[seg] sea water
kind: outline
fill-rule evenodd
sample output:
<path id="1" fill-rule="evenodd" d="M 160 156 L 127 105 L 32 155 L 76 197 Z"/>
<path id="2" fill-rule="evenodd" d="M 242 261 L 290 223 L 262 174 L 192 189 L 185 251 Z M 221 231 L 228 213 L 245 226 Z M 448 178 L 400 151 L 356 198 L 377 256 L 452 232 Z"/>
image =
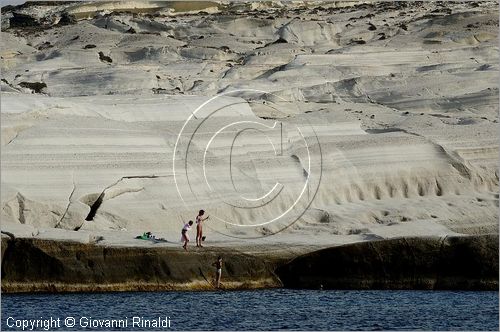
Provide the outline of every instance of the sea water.
<path id="1" fill-rule="evenodd" d="M 275 289 L 252 291 L 171 292 L 81 293 L 75 294 L 5 294 L 1 296 L 2 330 L 29 330 L 32 326 L 36 330 L 144 330 L 296 330 L 495 330 L 499 330 L 499 292 L 467 291 L 387 291 L 297 290 Z"/>

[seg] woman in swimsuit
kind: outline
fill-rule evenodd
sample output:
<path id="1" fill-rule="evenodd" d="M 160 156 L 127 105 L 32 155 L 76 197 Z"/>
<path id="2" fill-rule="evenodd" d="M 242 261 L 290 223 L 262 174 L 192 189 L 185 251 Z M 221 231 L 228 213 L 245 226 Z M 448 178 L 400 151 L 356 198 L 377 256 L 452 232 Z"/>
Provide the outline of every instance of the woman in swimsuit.
<path id="1" fill-rule="evenodd" d="M 204 210 L 200 210 L 198 215 L 196 218 L 196 222 L 197 226 L 196 228 L 197 232 L 196 239 L 196 246 L 199 247 L 204 247 L 202 246 L 203 228 L 203 222 L 210 217 L 208 216 L 204 218 L 203 217 L 203 216 L 205 212 Z"/>
<path id="2" fill-rule="evenodd" d="M 222 268 L 222 258 L 223 257 L 219 256 L 216 262 L 213 263 L 212 266 L 216 267 L 216 288 L 219 288 L 220 284 Z"/>
<path id="3" fill-rule="evenodd" d="M 185 242 L 184 243 L 183 247 L 187 252 L 187 245 L 190 240 L 187 232 L 190 230 L 192 225 L 193 225 L 193 221 L 191 220 L 187 223 L 186 223 L 182 229 L 181 234 L 181 241 Z"/>

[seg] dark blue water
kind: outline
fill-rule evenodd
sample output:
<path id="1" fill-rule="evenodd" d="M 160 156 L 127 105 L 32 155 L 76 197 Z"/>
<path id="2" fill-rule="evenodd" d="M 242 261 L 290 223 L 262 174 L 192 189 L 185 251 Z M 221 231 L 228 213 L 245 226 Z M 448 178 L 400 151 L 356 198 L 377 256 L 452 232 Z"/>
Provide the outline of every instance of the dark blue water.
<path id="1" fill-rule="evenodd" d="M 98 330 L 274 330 L 280 329 L 293 330 L 493 330 L 499 330 L 499 297 L 497 292 L 425 291 L 334 291 L 281 290 L 201 292 L 151 292 L 62 294 L 58 295 L 48 294 L 2 295 L 2 330 L 21 330 L 21 328 L 9 327 L 16 323 L 21 324 L 23 319 L 40 320 L 37 330 L 44 330 L 43 320 L 53 319 L 50 330 L 58 330 L 56 321 L 59 317 L 59 330 L 86 330 L 80 325 L 105 323 L 107 319 L 122 320 L 121 327 L 127 322 L 126 328 L 94 328 Z M 171 327 L 161 328 L 132 326 L 134 316 L 147 318 L 151 327 L 159 318 L 165 326 L 168 322 Z M 76 325 L 72 328 L 65 327 L 64 320 L 72 316 Z"/>

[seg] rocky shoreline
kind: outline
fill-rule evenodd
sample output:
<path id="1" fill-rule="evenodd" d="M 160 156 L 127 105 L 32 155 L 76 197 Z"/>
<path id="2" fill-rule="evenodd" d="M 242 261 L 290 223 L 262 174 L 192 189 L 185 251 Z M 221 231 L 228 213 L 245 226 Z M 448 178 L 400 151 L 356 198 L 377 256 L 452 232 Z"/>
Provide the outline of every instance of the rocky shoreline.
<path id="1" fill-rule="evenodd" d="M 478 236 L 436 237 L 420 237 L 362 242 L 329 248 L 305 254 L 290 261 L 287 256 L 280 257 L 269 251 L 269 255 L 257 255 L 233 248 L 210 248 L 206 250 L 185 252 L 180 249 L 168 247 L 149 248 L 133 247 L 108 247 L 96 244 L 17 238 L 2 238 L 2 293 L 33 292 L 135 291 L 187 290 L 192 291 L 212 290 L 213 268 L 211 264 L 220 253 L 224 256 L 224 289 L 255 289 L 284 287 L 288 288 L 359 289 L 446 289 L 469 290 L 498 290 L 498 235 L 483 235 Z"/>
<path id="2" fill-rule="evenodd" d="M 277 272 L 285 287 L 292 288 L 357 289 L 375 289 L 478 290 L 498 290 L 498 235 L 482 235 L 478 236 L 468 236 L 413 238 L 404 238 L 358 243 L 321 250 L 299 257 L 279 268 Z"/>
<path id="3" fill-rule="evenodd" d="M 90 291 L 150 291 L 173 290 L 213 290 L 214 269 L 211 265 L 221 252 L 225 258 L 225 277 L 224 288 L 229 289 L 246 289 L 276 287 L 282 286 L 273 271 L 275 266 L 263 259 L 229 249 L 223 249 L 185 252 L 181 249 L 164 247 L 155 248 L 137 247 L 107 247 L 94 244 L 31 239 L 2 240 L 2 292 L 67 292 Z"/>

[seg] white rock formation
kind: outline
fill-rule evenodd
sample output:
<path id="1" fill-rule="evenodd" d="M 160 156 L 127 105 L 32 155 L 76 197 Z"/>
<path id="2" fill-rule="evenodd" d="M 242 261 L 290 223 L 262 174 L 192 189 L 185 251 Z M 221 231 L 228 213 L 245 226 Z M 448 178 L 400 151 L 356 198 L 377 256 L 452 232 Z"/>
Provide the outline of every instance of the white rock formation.
<path id="1" fill-rule="evenodd" d="M 219 2 L 208 3 L 122 2 L 27 6 L 2 12 L 10 27 L 2 33 L 2 90 L 1 101 L 2 175 L 1 183 L 2 229 L 18 235 L 91 241 L 102 234 L 108 243 L 134 245 L 130 238 L 148 230 L 177 242 L 181 226 L 203 208 L 210 214 L 206 231 L 213 242 L 230 243 L 232 237 L 257 238 L 279 232 L 268 239 L 253 239 L 251 243 L 335 244 L 379 237 L 490 233 L 498 233 L 498 4 L 494 2 L 440 3 L 387 3 L 294 2 L 291 6 L 283 1 L 254 4 Z M 20 27 L 15 12 L 36 18 L 31 27 Z M 77 23 L 57 24 L 64 17 L 73 17 Z"/>

